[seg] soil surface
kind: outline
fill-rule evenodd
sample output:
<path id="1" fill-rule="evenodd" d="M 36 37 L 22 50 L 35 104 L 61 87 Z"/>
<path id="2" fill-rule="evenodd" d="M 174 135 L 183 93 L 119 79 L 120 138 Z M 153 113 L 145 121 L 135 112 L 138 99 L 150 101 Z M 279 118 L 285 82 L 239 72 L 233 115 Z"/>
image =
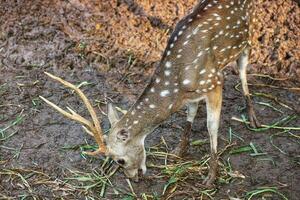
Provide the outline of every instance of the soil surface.
<path id="1" fill-rule="evenodd" d="M 63 107 L 69 106 L 84 116 L 88 116 L 87 111 L 78 98 L 70 91 L 46 77 L 44 71 L 50 72 L 76 84 L 81 84 L 81 88 L 92 102 L 99 116 L 102 116 L 102 126 L 104 130 L 109 131 L 109 125 L 106 115 L 106 97 L 122 110 L 127 110 L 134 102 L 149 80 L 157 64 L 167 39 L 175 24 L 195 4 L 194 0 L 174 2 L 170 0 L 153 2 L 128 0 L 110 1 L 71 0 L 67 1 L 10 1 L 0 0 L 0 199 L 231 199 L 298 199 L 300 195 L 300 139 L 300 87 L 296 79 L 300 77 L 299 64 L 299 7 L 295 1 L 277 1 L 273 6 L 269 6 L 273 1 L 269 0 L 256 4 L 257 8 L 267 10 L 267 13 L 259 12 L 257 33 L 253 34 L 253 46 L 251 72 L 268 74 L 276 77 L 255 74 L 249 75 L 249 84 L 258 117 L 261 123 L 275 126 L 263 129 L 252 130 L 243 123 L 232 119 L 233 116 L 239 118 L 246 113 L 236 66 L 232 63 L 226 70 L 222 116 L 219 141 L 220 163 L 219 177 L 214 188 L 206 190 L 201 183 L 207 174 L 207 162 L 209 151 L 205 104 L 201 104 L 192 130 L 191 147 L 187 156 L 181 159 L 169 154 L 178 142 L 185 123 L 185 109 L 179 111 L 147 137 L 146 142 L 148 158 L 147 162 L 148 172 L 139 182 L 129 181 L 115 164 L 104 158 L 87 156 L 81 153 L 96 144 L 92 138 L 86 134 L 80 125 L 65 118 L 47 106 L 39 98 L 40 94 Z M 273 19 L 265 28 L 262 19 Z M 277 31 L 273 29 L 278 19 L 281 24 Z M 103 175 L 104 171 L 106 175 L 111 174 L 107 180 Z M 275 13 L 269 9 L 280 9 Z"/>

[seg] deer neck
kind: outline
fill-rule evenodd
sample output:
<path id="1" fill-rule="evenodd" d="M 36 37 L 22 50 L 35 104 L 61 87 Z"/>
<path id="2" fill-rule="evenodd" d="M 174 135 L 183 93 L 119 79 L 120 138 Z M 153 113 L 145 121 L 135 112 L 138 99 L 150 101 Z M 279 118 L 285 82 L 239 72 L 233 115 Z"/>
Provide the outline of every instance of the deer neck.
<path id="1" fill-rule="evenodd" d="M 179 94 L 179 89 L 171 88 L 171 81 L 163 81 L 159 76 L 155 76 L 157 77 L 152 79 L 151 83 L 147 86 L 142 94 L 135 103 L 123 117 L 122 117 L 120 122 L 122 126 L 128 129 L 132 133 L 134 137 L 139 137 L 143 138 L 150 133 L 173 113 L 179 105 L 175 104 L 179 101 L 180 95 L 174 95 L 174 91 L 175 89 L 175 94 Z"/>

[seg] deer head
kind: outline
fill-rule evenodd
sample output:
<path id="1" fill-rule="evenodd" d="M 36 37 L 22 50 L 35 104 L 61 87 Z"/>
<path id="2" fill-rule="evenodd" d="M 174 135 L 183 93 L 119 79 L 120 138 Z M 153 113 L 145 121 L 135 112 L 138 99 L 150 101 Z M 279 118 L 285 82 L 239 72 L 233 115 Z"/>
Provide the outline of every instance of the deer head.
<path id="1" fill-rule="evenodd" d="M 146 157 L 144 146 L 144 140 L 146 134 L 137 134 L 138 129 L 134 129 L 124 125 L 128 122 L 125 115 L 120 119 L 116 110 L 110 103 L 108 106 L 108 117 L 111 124 L 110 132 L 107 136 L 102 134 L 100 123 L 96 115 L 96 113 L 88 99 L 80 89 L 74 85 L 64 80 L 49 73 L 45 72 L 49 77 L 61 83 L 65 86 L 74 90 L 80 97 L 83 101 L 91 115 L 92 121 L 90 121 L 76 113 L 75 111 L 68 107 L 67 106 L 68 112 L 62 109 L 42 96 L 39 97 L 56 110 L 65 116 L 82 124 L 85 131 L 89 134 L 93 136 L 98 144 L 99 148 L 93 152 L 85 152 L 86 154 L 91 155 L 95 155 L 100 154 L 105 155 L 110 157 L 117 163 L 124 168 L 125 174 L 130 178 L 136 178 L 138 174 L 138 170 L 141 169 L 144 174 L 146 171 L 146 167 L 145 163 Z"/>
<path id="2" fill-rule="evenodd" d="M 138 171 L 140 168 L 144 174 L 146 171 L 146 167 L 145 163 L 146 159 L 146 155 L 144 145 L 144 141 L 146 133 L 142 134 L 138 130 L 131 127 L 126 126 L 127 114 L 120 119 L 116 110 L 110 103 L 108 106 L 108 117 L 111 124 L 111 129 L 109 134 L 105 137 L 105 141 L 107 150 L 107 154 L 106 155 L 110 157 L 116 162 L 124 168 L 124 172 L 127 177 L 133 178 L 137 178 Z"/>

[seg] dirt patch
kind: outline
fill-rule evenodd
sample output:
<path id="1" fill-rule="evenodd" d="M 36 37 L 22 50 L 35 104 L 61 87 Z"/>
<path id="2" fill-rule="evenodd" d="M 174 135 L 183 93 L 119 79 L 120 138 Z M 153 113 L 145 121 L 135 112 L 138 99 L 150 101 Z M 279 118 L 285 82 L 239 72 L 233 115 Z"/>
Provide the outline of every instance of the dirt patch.
<path id="1" fill-rule="evenodd" d="M 275 75 L 278 77 L 285 77 L 290 79 L 299 80 L 300 74 L 300 8 L 295 1 L 291 1 L 281 0 L 277 1 L 267 0 L 268 1 L 260 0 L 255 2 L 255 16 L 257 16 L 257 21 L 253 25 L 253 34 L 252 39 L 253 43 L 252 54 L 252 61 L 255 71 L 267 74 Z"/>
<path id="2" fill-rule="evenodd" d="M 133 57 L 145 64 L 150 65 L 159 60 L 165 47 L 168 36 L 179 19 L 189 12 L 196 3 L 196 0 L 182 1 L 155 1 L 151 2 L 142 0 L 119 0 L 95 2 L 86 0 L 82 1 L 75 0 L 67 1 L 52 0 L 45 2 L 34 2 L 30 4 L 22 3 L 2 3 L 1 32 L 0 39 L 4 42 L 14 42 L 4 40 L 11 35 L 23 36 L 20 32 L 26 32 L 25 37 L 28 41 L 53 42 L 46 51 L 52 54 L 51 59 L 41 60 L 33 53 L 36 48 L 28 48 L 31 44 L 19 47 L 19 51 L 25 51 L 22 57 L 15 58 L 15 54 L 8 56 L 19 64 L 26 64 L 27 59 L 32 58 L 32 64 L 47 65 L 57 65 L 53 61 L 57 54 L 67 51 L 61 47 L 71 48 L 69 41 L 77 42 L 72 44 L 77 46 L 76 50 L 87 56 L 85 61 L 98 67 L 100 71 L 106 71 L 125 57 Z M 288 0 L 282 0 L 276 1 L 268 0 L 266 1 L 255 1 L 254 11 L 257 21 L 253 23 L 252 40 L 253 46 L 251 59 L 254 66 L 251 71 L 299 81 L 300 57 L 300 29 L 300 8 L 296 1 Z M 68 63 L 60 63 L 64 65 L 79 67 L 69 53 L 63 55 L 69 57 Z M 63 43 L 67 42 L 70 45 L 55 44 L 60 41 L 61 34 L 67 35 Z M 110 59 L 110 63 L 100 62 L 106 59 Z M 40 41 L 38 36 L 44 36 L 44 41 Z M 34 28 L 29 28 L 32 23 L 36 23 Z M 85 62 L 78 65 L 82 66 L 88 64 Z M 28 11 L 33 15 L 28 15 Z"/>
<path id="3" fill-rule="evenodd" d="M 186 159 L 176 159 L 168 154 L 178 141 L 185 118 L 184 110 L 173 115 L 168 121 L 147 137 L 148 166 L 149 170 L 146 177 L 138 183 L 131 182 L 132 190 L 120 169 L 115 173 L 116 165 L 101 158 L 92 158 L 82 155 L 82 151 L 93 147 L 94 141 L 86 135 L 78 124 L 65 119 L 45 105 L 37 98 L 40 94 L 63 106 L 69 105 L 83 115 L 87 116 L 86 110 L 73 94 L 45 77 L 42 71 L 49 71 L 74 83 L 86 82 L 82 88 L 97 109 L 99 117 L 105 110 L 104 93 L 120 107 L 126 110 L 132 104 L 149 79 L 166 41 L 168 34 L 177 20 L 183 16 L 196 1 L 182 1 L 178 3 L 171 1 L 149 4 L 145 1 L 99 1 L 95 2 L 87 1 L 1 1 L 0 6 L 1 41 L 0 48 L 0 198 L 5 199 L 25 198 L 30 199 L 84 199 L 88 198 L 101 199 L 162 199 L 205 198 L 226 199 L 230 197 L 241 198 L 249 198 L 253 191 L 259 192 L 263 191 L 262 187 L 269 192 L 262 192 L 264 198 L 283 199 L 278 192 L 290 199 L 297 199 L 300 194 L 299 186 L 299 131 L 292 128 L 271 128 L 261 132 L 250 130 L 242 123 L 231 120 L 232 116 L 240 117 L 245 113 L 243 99 L 238 86 L 239 80 L 233 67 L 228 67 L 224 90 L 223 113 L 220 134 L 220 152 L 224 151 L 221 156 L 220 169 L 220 178 L 217 182 L 217 187 L 211 190 L 204 189 L 200 184 L 207 173 L 206 159 L 208 158 L 209 146 L 207 140 L 205 105 L 200 106 L 196 122 L 193 127 L 192 147 Z M 300 121 L 299 115 L 300 99 L 298 82 L 276 80 L 259 76 L 250 76 L 250 86 L 257 109 L 259 118 L 265 124 L 272 124 L 283 119 L 277 126 L 282 127 L 299 127 Z M 293 51 L 292 61 L 282 62 L 285 69 L 289 68 L 297 59 L 292 43 L 288 43 L 286 51 Z M 292 34 L 294 29 L 288 27 L 288 40 L 298 40 Z M 102 125 L 108 131 L 109 125 L 104 115 Z M 268 36 L 267 44 L 271 47 L 275 38 Z M 294 22 L 291 14 L 286 16 L 291 27 Z M 109 180 L 102 176 L 103 171 L 110 175 Z M 259 5 L 267 7 L 269 0 Z M 294 6 L 295 10 L 300 9 L 288 1 L 288 5 Z M 259 199 L 262 195 L 255 195 L 253 199 Z M 259 155 L 255 154 L 254 149 L 258 150 Z M 299 12 L 291 9 L 290 13 Z"/>

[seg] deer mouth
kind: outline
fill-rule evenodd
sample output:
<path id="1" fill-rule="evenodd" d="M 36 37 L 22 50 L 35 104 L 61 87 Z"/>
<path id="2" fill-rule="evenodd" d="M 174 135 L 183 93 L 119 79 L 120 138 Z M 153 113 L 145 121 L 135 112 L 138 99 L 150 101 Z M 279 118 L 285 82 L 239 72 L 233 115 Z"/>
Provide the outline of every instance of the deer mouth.
<path id="1" fill-rule="evenodd" d="M 139 178 L 139 170 L 137 169 L 128 169 L 124 168 L 124 174 L 129 178 L 137 182 Z"/>
<path id="2" fill-rule="evenodd" d="M 125 169 L 124 167 L 124 173 L 126 176 L 127 177 L 131 179 L 135 182 L 138 182 L 141 177 L 143 177 L 144 173 L 142 169 Z"/>

